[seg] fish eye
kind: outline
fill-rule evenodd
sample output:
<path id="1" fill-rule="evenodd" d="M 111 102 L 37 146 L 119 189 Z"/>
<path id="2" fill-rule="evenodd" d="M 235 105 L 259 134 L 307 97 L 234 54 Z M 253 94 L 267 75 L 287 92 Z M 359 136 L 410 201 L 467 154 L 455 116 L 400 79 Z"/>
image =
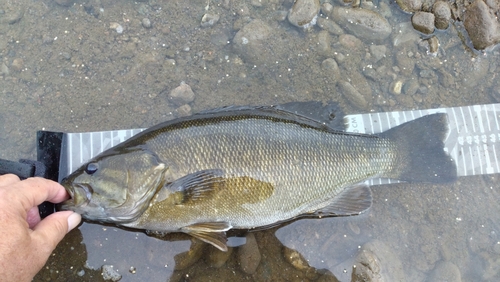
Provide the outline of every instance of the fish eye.
<path id="1" fill-rule="evenodd" d="M 90 175 L 94 174 L 99 168 L 98 164 L 93 162 L 92 162 L 88 164 L 87 165 L 85 169 L 85 172 Z"/>

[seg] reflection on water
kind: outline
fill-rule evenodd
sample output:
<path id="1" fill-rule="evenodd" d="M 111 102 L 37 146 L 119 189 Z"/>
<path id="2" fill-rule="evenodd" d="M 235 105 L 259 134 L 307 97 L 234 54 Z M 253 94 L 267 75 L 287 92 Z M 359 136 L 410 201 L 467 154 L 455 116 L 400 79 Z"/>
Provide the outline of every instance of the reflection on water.
<path id="1" fill-rule="evenodd" d="M 499 51 L 473 52 L 464 44 L 460 25 L 451 25 L 447 30 L 435 32 L 433 39 L 414 31 L 410 23 L 411 15 L 402 13 L 392 1 L 375 1 L 379 6 L 372 8 L 386 18 L 392 29 L 389 38 L 373 43 L 339 29 L 322 13 L 319 20 L 323 25 L 306 32 L 290 25 L 285 15 L 294 1 L 242 1 L 238 0 L 206 1 L 197 0 L 177 1 L 152 0 L 146 1 L 19 1 L 2 1 L 0 10 L 0 157 L 8 159 L 35 158 L 35 132 L 40 129 L 75 132 L 147 127 L 178 116 L 227 105 L 278 104 L 293 101 L 338 101 L 347 114 L 422 109 L 495 103 L 500 100 Z M 374 203 L 369 212 L 357 217 L 298 220 L 288 225 L 247 235 L 247 244 L 224 254 L 187 236 L 176 234 L 160 239 L 147 236 L 140 232 L 86 223 L 66 236 L 35 281 L 96 281 L 121 277 L 121 281 L 149 280 L 153 281 L 246 280 L 362 281 L 370 278 L 388 281 L 435 281 L 442 278 L 451 281 L 500 281 L 500 201 L 498 175 L 460 177 L 457 182 L 449 185 L 400 184 L 372 187 Z M 253 26 L 267 41 L 246 51 L 244 40 L 237 47 L 232 41 L 238 31 L 253 19 L 260 19 Z M 174 103 L 168 94 L 183 81 L 190 85 L 195 95 L 194 101 L 181 105 Z M 371 1 L 361 1 L 361 7 L 371 9 Z M 200 20 L 215 19 L 219 20 L 214 25 Z M 338 7 L 337 1 L 322 1 Z M 437 48 L 437 53 L 429 54 L 430 47 Z"/>

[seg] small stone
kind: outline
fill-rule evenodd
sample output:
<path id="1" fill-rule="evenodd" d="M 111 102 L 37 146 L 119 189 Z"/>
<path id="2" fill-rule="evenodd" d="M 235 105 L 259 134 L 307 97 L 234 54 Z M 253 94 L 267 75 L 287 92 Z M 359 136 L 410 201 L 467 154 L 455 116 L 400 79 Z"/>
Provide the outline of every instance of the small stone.
<path id="1" fill-rule="evenodd" d="M 321 12 L 326 15 L 330 15 L 332 13 L 333 9 L 333 5 L 327 2 L 326 2 L 321 5 Z"/>
<path id="2" fill-rule="evenodd" d="M 219 21 L 220 17 L 219 15 L 210 14 L 206 13 L 208 14 L 204 14 L 201 20 L 201 27 L 205 27 L 204 28 L 213 26 Z"/>
<path id="3" fill-rule="evenodd" d="M 191 102 L 194 101 L 194 97 L 195 97 L 194 93 L 189 85 L 183 82 L 176 88 L 172 90 L 169 96 L 169 100 L 175 105 L 176 105 L 180 106 Z"/>
<path id="4" fill-rule="evenodd" d="M 319 0 L 296 0 L 289 12 L 288 17 L 289 22 L 293 25 L 299 27 L 306 29 L 316 24 L 317 17 L 320 10 L 320 4 Z"/>
<path id="5" fill-rule="evenodd" d="M 321 28 L 331 33 L 331 34 L 338 35 L 344 34 L 344 32 L 340 26 L 333 21 L 331 20 L 320 17 L 318 20 L 317 25 Z"/>
<path id="6" fill-rule="evenodd" d="M 332 58 L 327 58 L 321 63 L 321 67 L 322 69 L 330 78 L 331 79 L 335 81 L 336 80 L 340 77 L 340 70 L 336 61 Z"/>
<path id="7" fill-rule="evenodd" d="M 340 91 L 347 100 L 355 107 L 363 110 L 367 110 L 368 108 L 368 103 L 363 95 L 357 90 L 348 82 L 344 81 L 339 81 L 337 84 L 340 90 Z"/>
<path id="8" fill-rule="evenodd" d="M 435 28 L 434 25 L 434 21 L 435 19 L 434 14 L 426 12 L 416 12 L 412 17 L 412 22 L 413 26 L 416 30 L 425 34 L 429 34 L 433 33 Z"/>
<path id="9" fill-rule="evenodd" d="M 149 28 L 148 29 L 152 27 L 152 25 L 151 21 L 147 18 L 143 18 L 141 22 L 143 27 L 145 28 Z"/>
<path id="10" fill-rule="evenodd" d="M 283 255 L 285 260 L 289 263 L 295 268 L 300 271 L 302 271 L 306 270 L 310 267 L 306 259 L 297 251 L 289 248 L 285 246 L 283 248 Z"/>
<path id="11" fill-rule="evenodd" d="M 430 37 L 432 38 L 427 39 L 429 46 L 428 53 L 432 55 L 437 55 L 437 54 L 439 47 L 439 41 L 437 37 L 435 36 Z"/>
<path id="12" fill-rule="evenodd" d="M 24 66 L 24 62 L 23 59 L 19 58 L 15 58 L 12 63 L 11 65 L 11 69 L 15 71 L 20 71 L 22 70 Z"/>
<path id="13" fill-rule="evenodd" d="M 104 280 L 119 281 L 122 277 L 113 267 L 113 265 L 103 265 L 102 268 L 102 274 L 101 272 L 102 277 Z"/>
<path id="14" fill-rule="evenodd" d="M 176 114 L 177 112 L 177 117 L 181 117 L 190 116 L 192 114 L 192 110 L 190 106 L 187 104 L 181 106 L 176 109 L 175 110 Z"/>
<path id="15" fill-rule="evenodd" d="M 375 60 L 375 62 L 379 62 L 378 61 L 386 56 L 386 50 L 387 50 L 386 46 L 382 45 L 370 45 L 370 52 L 373 57 Z"/>
<path id="16" fill-rule="evenodd" d="M 317 49 L 318 53 L 324 55 L 328 54 L 331 50 L 330 43 L 331 39 L 329 34 L 328 31 L 327 31 L 324 30 L 319 32 L 318 37 Z"/>
<path id="17" fill-rule="evenodd" d="M 259 265 L 261 260 L 261 256 L 256 239 L 255 238 L 254 233 L 248 233 L 246 237 L 246 244 L 238 248 L 238 260 L 242 271 L 248 274 L 253 274 L 256 270 Z"/>
<path id="18" fill-rule="evenodd" d="M 123 28 L 119 23 L 115 22 L 111 22 L 110 25 L 110 29 L 113 29 L 119 34 L 123 33 Z"/>
<path id="19" fill-rule="evenodd" d="M 364 39 L 372 41 L 382 41 L 388 37 L 392 33 L 392 28 L 388 21 L 378 13 L 371 10 L 360 8 L 353 9 L 342 7 L 334 7 L 332 14 L 333 20 L 346 29 L 355 36 L 360 39 Z"/>
<path id="20" fill-rule="evenodd" d="M 400 80 L 395 80 L 397 81 L 393 81 L 390 86 L 390 93 L 396 95 L 397 95 L 401 94 L 403 85 L 403 82 Z"/>
<path id="21" fill-rule="evenodd" d="M 421 10 L 422 6 L 422 0 L 396 0 L 396 1 L 399 6 L 403 11 L 411 13 L 416 12 Z"/>
<path id="22" fill-rule="evenodd" d="M 435 17 L 435 27 L 442 30 L 447 29 L 449 25 L 449 22 L 451 18 L 451 10 L 449 6 L 448 2 L 442 1 L 439 1 L 435 2 L 432 9 Z"/>

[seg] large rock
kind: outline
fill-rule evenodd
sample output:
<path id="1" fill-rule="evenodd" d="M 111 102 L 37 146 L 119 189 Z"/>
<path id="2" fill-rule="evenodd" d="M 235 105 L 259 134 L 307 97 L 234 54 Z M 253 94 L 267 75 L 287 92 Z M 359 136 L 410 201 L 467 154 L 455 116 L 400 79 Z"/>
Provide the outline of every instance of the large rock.
<path id="1" fill-rule="evenodd" d="M 274 58 L 270 38 L 273 30 L 265 23 L 259 19 L 255 19 L 238 31 L 233 39 L 234 48 L 237 54 L 239 54 L 247 63 L 251 63 L 257 65 L 265 64 L 268 62 L 273 61 Z"/>
<path id="2" fill-rule="evenodd" d="M 384 40 L 391 34 L 392 28 L 386 19 L 381 15 L 374 11 L 360 8 L 354 8 L 334 7 L 332 14 L 334 21 L 360 39 L 366 39 L 366 40 L 379 42 Z"/>
<path id="3" fill-rule="evenodd" d="M 480 50 L 496 44 L 500 42 L 500 26 L 494 12 L 481 0 L 477 0 L 467 7 L 464 17 L 464 25 L 475 48 Z"/>

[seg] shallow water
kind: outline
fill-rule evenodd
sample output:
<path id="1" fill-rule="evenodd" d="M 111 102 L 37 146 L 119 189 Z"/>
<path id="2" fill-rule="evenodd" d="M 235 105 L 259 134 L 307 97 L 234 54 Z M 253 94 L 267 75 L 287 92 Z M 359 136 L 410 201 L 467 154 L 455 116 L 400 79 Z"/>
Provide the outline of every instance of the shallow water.
<path id="1" fill-rule="evenodd" d="M 459 38 L 460 26 L 435 33 L 441 45 L 437 56 L 428 55 L 421 35 L 408 28 L 410 18 L 387 0 L 384 12 L 393 28 L 391 38 L 377 44 L 385 46 L 385 57 L 375 61 L 370 41 L 349 45 L 334 34 L 329 36 L 330 47 L 325 50 L 319 47 L 320 28 L 304 32 L 279 19 L 279 12 L 288 10 L 293 1 L 260 1 L 170 1 L 152 0 L 145 2 L 98 0 L 87 2 L 77 1 L 69 7 L 60 6 L 53 1 L 6 0 L 0 4 L 4 16 L 20 17 L 13 23 L 0 20 L 0 57 L 10 73 L 0 75 L 0 157 L 5 159 L 36 158 L 35 135 L 37 130 L 80 132 L 146 127 L 179 116 L 178 106 L 168 100 L 168 94 L 183 81 L 192 87 L 196 99 L 189 104 L 192 113 L 228 105 L 264 105 L 310 100 L 339 102 L 346 114 L 435 108 L 495 103 L 500 96 L 498 74 L 499 53 L 495 49 L 485 53 L 471 51 Z M 260 253 L 260 262 L 254 274 L 242 272 L 239 246 L 235 247 L 226 263 L 216 268 L 214 263 L 217 250 L 181 234 L 172 234 L 165 238 L 148 237 L 144 233 L 84 222 L 63 240 L 35 281 L 99 281 L 103 279 L 101 267 L 108 264 L 125 281 L 147 280 L 154 281 L 270 280 L 311 281 L 350 281 L 355 257 L 364 249 L 369 249 L 384 281 L 422 281 L 435 279 L 433 272 L 445 265 L 448 276 L 459 273 L 463 281 L 496 281 L 500 279 L 500 201 L 498 175 L 460 177 L 456 183 L 444 185 L 393 184 L 372 187 L 374 202 L 369 212 L 356 217 L 299 220 L 284 226 L 253 233 Z M 240 27 L 254 18 L 264 20 L 273 30 L 268 46 L 262 47 L 263 57 L 272 59 L 249 64 L 237 54 L 231 41 Z M 361 89 L 368 106 L 350 102 L 336 86 L 338 81 L 347 81 Z M 221 15 L 214 27 L 200 28 L 200 20 L 206 12 Z M 320 66 L 326 58 L 334 58 L 340 67 L 336 76 Z M 403 82 L 403 93 L 395 94 L 390 91 L 398 80 Z M 140 21 L 147 17 L 152 23 L 152 28 L 145 28 Z M 121 24 L 123 33 L 117 33 L 113 23 Z M 286 257 L 298 257 L 294 266 Z M 362 77 L 369 89 L 358 83 Z"/>

